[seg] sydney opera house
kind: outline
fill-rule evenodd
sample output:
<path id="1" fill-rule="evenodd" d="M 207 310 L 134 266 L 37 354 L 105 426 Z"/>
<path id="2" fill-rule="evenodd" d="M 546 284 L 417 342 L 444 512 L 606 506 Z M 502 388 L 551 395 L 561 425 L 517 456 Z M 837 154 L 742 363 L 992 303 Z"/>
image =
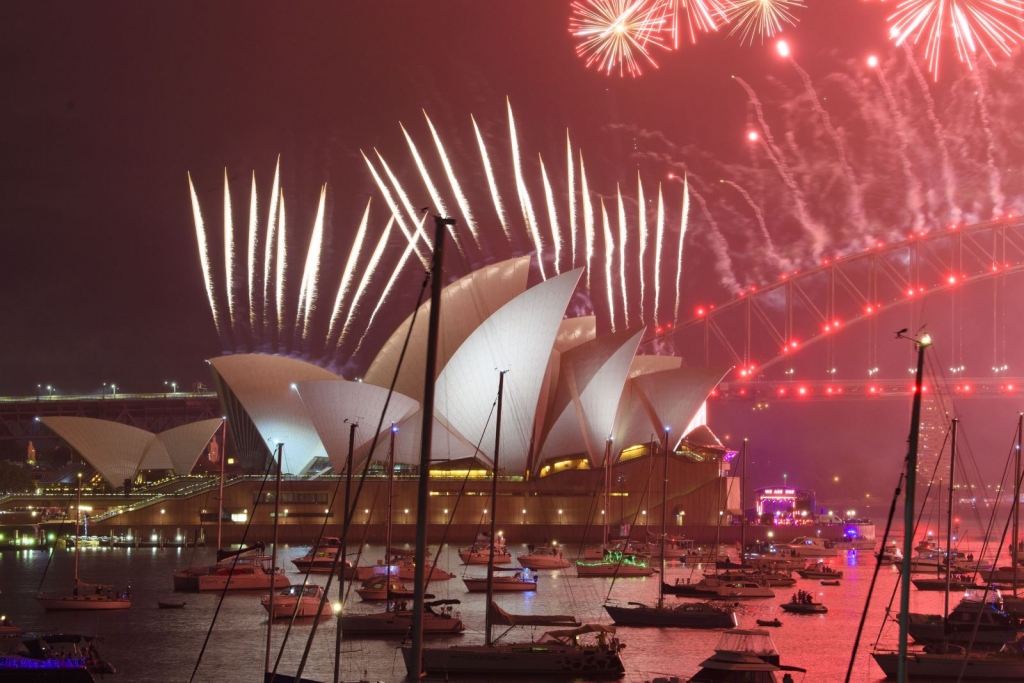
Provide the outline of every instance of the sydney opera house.
<path id="1" fill-rule="evenodd" d="M 112 490 L 128 485 L 148 469 L 185 474 L 227 435 L 236 473 L 224 488 L 223 517 L 269 525 L 273 514 L 271 487 L 262 480 L 280 443 L 284 475 L 279 517 L 294 540 L 314 536 L 326 513 L 332 525 L 342 521 L 341 494 L 351 435 L 355 476 L 365 473 L 354 522 L 374 528 L 384 520 L 387 461 L 394 454 L 393 520 L 401 538 L 414 522 L 422 419 L 433 419 L 429 512 L 431 524 L 453 524 L 467 533 L 486 517 L 495 452 L 496 408 L 499 372 L 505 371 L 498 464 L 499 494 L 495 508 L 511 539 L 524 541 L 593 527 L 658 524 L 664 503 L 672 525 L 712 524 L 739 510 L 739 486 L 729 474 L 730 453 L 706 427 L 706 400 L 728 369 L 684 366 L 681 358 L 637 354 L 645 332 L 641 326 L 598 336 L 595 318 L 565 315 L 583 270 L 573 270 L 527 287 L 530 257 L 520 257 L 482 268 L 448 285 L 443 291 L 433 417 L 422 413 L 429 302 L 407 318 L 383 344 L 361 378 L 343 378 L 319 366 L 295 358 L 255 354 L 228 355 L 209 360 L 224 419 L 202 421 L 160 434 L 84 418 L 47 418 L 45 423 L 91 464 Z M 171 525 L 187 535 L 216 517 L 215 499 L 201 486 L 194 495 L 167 495 L 157 504 L 112 502 L 96 522 L 139 531 Z M 662 501 L 662 470 L 668 457 L 669 499 Z"/>

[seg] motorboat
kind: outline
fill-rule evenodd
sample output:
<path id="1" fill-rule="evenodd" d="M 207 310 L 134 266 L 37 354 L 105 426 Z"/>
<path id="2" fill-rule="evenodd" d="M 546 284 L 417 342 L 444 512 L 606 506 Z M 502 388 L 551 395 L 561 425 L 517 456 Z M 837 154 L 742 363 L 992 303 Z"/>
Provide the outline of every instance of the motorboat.
<path id="1" fill-rule="evenodd" d="M 715 654 L 701 663 L 698 672 L 692 677 L 688 679 L 688 683 L 780 683 L 780 678 L 775 673 L 785 671 L 806 672 L 803 668 L 781 664 L 780 657 L 768 631 L 761 629 L 733 630 L 723 632 L 715 649 Z"/>
<path id="2" fill-rule="evenodd" d="M 795 585 L 797 580 L 792 577 L 789 570 L 781 570 L 777 571 L 748 567 L 743 569 L 729 569 L 725 571 L 718 571 L 712 576 L 720 580 L 751 580 L 772 587 L 789 587 Z"/>
<path id="3" fill-rule="evenodd" d="M 765 584 L 751 579 L 739 580 L 725 580 L 712 576 L 704 578 L 697 582 L 688 584 L 677 581 L 674 585 L 663 582 L 663 589 L 665 593 L 679 596 L 694 597 L 709 599 L 741 599 L 774 598 L 776 593 Z"/>
<path id="4" fill-rule="evenodd" d="M 619 578 L 632 577 L 644 577 L 653 575 L 655 571 L 650 562 L 650 556 L 612 550 L 606 550 L 603 559 L 599 561 L 577 560 L 576 565 L 577 577 L 615 577 Z"/>
<path id="5" fill-rule="evenodd" d="M 843 578 L 843 572 L 835 569 L 823 562 L 810 563 L 803 569 L 797 570 L 797 574 L 802 578 L 807 579 L 827 579 L 834 580 Z"/>
<path id="6" fill-rule="evenodd" d="M 18 626 L 8 619 L 6 615 L 0 615 L 0 637 L 13 636 L 21 635 L 24 630 L 22 627 Z"/>
<path id="7" fill-rule="evenodd" d="M 777 618 L 770 620 L 757 619 L 756 622 L 758 626 L 767 627 L 782 627 L 782 622 Z"/>
<path id="8" fill-rule="evenodd" d="M 485 564 L 492 563 L 496 565 L 503 564 L 508 564 L 512 562 L 512 557 L 506 547 L 506 542 L 504 537 L 501 533 L 495 534 L 493 544 L 489 532 L 481 532 L 472 546 L 459 549 L 459 556 L 464 564 Z"/>
<path id="9" fill-rule="evenodd" d="M 822 586 L 840 586 L 842 582 L 838 579 L 821 579 L 818 583 Z"/>
<path id="10" fill-rule="evenodd" d="M 338 537 L 324 537 L 320 542 L 311 547 L 309 551 L 301 557 L 292 560 L 293 564 L 299 572 L 321 573 L 330 573 L 334 566 L 336 557 L 341 551 L 341 543 Z"/>
<path id="11" fill-rule="evenodd" d="M 396 561 L 395 565 L 397 568 L 397 579 L 404 581 L 415 581 L 415 564 L 413 558 L 403 558 Z M 455 575 L 440 568 L 435 566 L 428 566 L 425 571 L 427 582 L 438 581 L 444 581 L 452 579 Z"/>
<path id="12" fill-rule="evenodd" d="M 908 633 L 918 644 L 935 646 L 944 643 L 965 647 L 970 646 L 973 651 L 990 651 L 1000 649 L 1004 643 L 1019 640 L 1024 633 L 1024 621 L 1004 611 L 1001 596 L 997 590 L 980 589 L 966 591 L 962 600 L 945 618 L 941 615 L 909 613 Z"/>
<path id="13" fill-rule="evenodd" d="M 296 617 L 301 618 L 316 616 L 324 595 L 324 590 L 323 586 L 312 584 L 292 585 L 287 587 L 274 596 L 272 618 L 276 619 Z M 270 613 L 271 607 L 269 594 L 261 597 L 261 605 Z M 321 614 L 330 614 L 329 608 Z"/>
<path id="14" fill-rule="evenodd" d="M 94 674 L 101 676 L 117 673 L 115 668 L 101 657 L 96 646 L 97 638 L 73 634 L 55 633 L 15 638 L 0 638 L 0 679 L 7 683 L 40 683 L 49 682 L 72 683 L 94 683 Z"/>
<path id="15" fill-rule="evenodd" d="M 575 628 L 547 631 L 539 640 L 523 643 L 456 646 L 441 648 L 424 648 L 422 658 L 422 672 L 431 675 L 543 675 L 617 679 L 623 677 L 625 670 L 619 654 L 623 646 L 614 635 L 615 627 L 587 624 Z M 414 671 L 411 646 L 403 646 L 402 651 L 408 672 Z"/>
<path id="16" fill-rule="evenodd" d="M 841 540 L 834 541 L 833 545 L 837 551 L 843 552 L 852 550 L 855 551 L 873 551 L 878 542 L 873 538 L 869 539 L 855 534 L 844 536 Z"/>
<path id="17" fill-rule="evenodd" d="M 687 557 L 694 557 L 705 554 L 702 552 L 698 552 L 695 548 L 694 540 L 680 537 L 666 537 L 664 540 L 664 551 L 662 551 L 662 545 L 656 536 L 649 534 L 647 545 L 650 547 L 650 553 L 652 557 L 659 558 L 664 554 L 665 559 L 679 560 L 685 562 Z"/>
<path id="18" fill-rule="evenodd" d="M 781 607 L 784 611 L 795 614 L 824 614 L 828 612 L 827 607 L 821 603 L 813 602 L 792 602 L 788 603 L 782 603 Z"/>
<path id="19" fill-rule="evenodd" d="M 973 652 L 959 646 L 927 647 L 922 651 L 908 651 L 905 660 L 905 671 L 909 680 L 930 681 L 948 679 L 963 681 L 1024 681 L 1024 650 L 1020 641 L 1005 644 L 996 652 Z M 888 678 L 895 679 L 898 673 L 898 652 L 880 652 L 873 653 L 873 658 Z"/>
<path id="20" fill-rule="evenodd" d="M 783 555 L 788 555 L 793 557 L 810 558 L 836 557 L 839 551 L 827 540 L 816 537 L 805 537 L 797 537 L 788 543 L 777 546 L 778 552 Z"/>
<path id="21" fill-rule="evenodd" d="M 530 575 L 530 569 L 494 569 L 495 572 L 502 571 L 501 575 L 496 573 L 492 576 L 492 591 L 497 592 L 528 592 L 537 590 L 537 575 Z M 462 578 L 469 592 L 487 592 L 487 577 L 481 578 Z"/>
<path id="22" fill-rule="evenodd" d="M 900 548 L 894 541 L 892 544 L 884 546 L 880 554 L 880 559 L 882 564 L 898 564 L 902 562 L 903 556 L 902 550 Z"/>
<path id="23" fill-rule="evenodd" d="M 954 571 L 967 571 L 970 567 L 968 561 L 954 553 L 951 561 L 946 552 L 939 549 L 925 549 L 915 553 L 910 562 L 910 569 L 912 573 L 928 573 L 937 574 L 946 572 L 947 563 L 951 564 Z M 1022 576 L 1024 576 L 1024 571 L 1021 571 Z"/>
<path id="24" fill-rule="evenodd" d="M 339 617 L 343 633 L 350 635 L 391 635 L 406 636 L 412 626 L 413 612 L 409 607 L 407 601 L 399 600 L 388 605 L 387 609 L 382 612 L 359 614 L 345 612 Z M 465 627 L 454 606 L 459 604 L 460 600 L 449 599 L 423 602 L 423 631 L 424 635 L 455 634 L 463 632 Z"/>
<path id="25" fill-rule="evenodd" d="M 628 606 L 604 605 L 605 609 L 617 626 L 677 627 L 698 629 L 735 628 L 738 624 L 736 615 L 733 610 L 706 602 L 686 602 L 672 606 L 650 606 L 636 602 L 629 602 Z"/>
<path id="26" fill-rule="evenodd" d="M 218 562 L 213 565 L 190 567 L 174 573 L 174 590 L 179 591 L 260 590 L 268 590 L 287 587 L 291 584 L 283 568 L 271 568 L 271 558 L 263 553 L 264 549 L 263 544 L 259 543 L 236 551 L 218 551 Z"/>
<path id="27" fill-rule="evenodd" d="M 948 583 L 946 578 L 915 578 L 911 581 L 919 591 L 926 591 L 939 592 L 947 590 L 947 586 L 950 591 L 964 591 L 972 589 L 983 589 L 984 587 L 979 585 L 971 575 L 961 574 L 949 576 Z"/>
<path id="28" fill-rule="evenodd" d="M 385 575 L 371 577 L 364 581 L 360 588 L 355 589 L 362 601 L 378 601 L 392 599 L 411 599 L 414 595 L 414 589 Z"/>
<path id="29" fill-rule="evenodd" d="M 554 543 L 550 545 L 545 544 L 538 546 L 528 545 L 528 554 L 522 554 L 517 557 L 518 563 L 523 567 L 533 570 L 566 568 L 570 566 L 570 561 L 563 556 L 561 547 Z"/>

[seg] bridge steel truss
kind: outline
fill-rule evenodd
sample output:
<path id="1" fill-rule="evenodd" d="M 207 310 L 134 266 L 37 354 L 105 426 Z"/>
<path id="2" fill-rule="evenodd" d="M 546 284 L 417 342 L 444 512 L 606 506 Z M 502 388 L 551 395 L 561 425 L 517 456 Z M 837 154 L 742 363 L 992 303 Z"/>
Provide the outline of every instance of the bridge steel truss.
<path id="1" fill-rule="evenodd" d="M 727 304 L 698 308 L 693 317 L 664 334 L 689 364 L 722 364 L 736 366 L 735 380 L 758 377 L 764 370 L 784 362 L 808 346 L 825 344 L 826 374 L 835 364 L 835 333 L 854 325 L 865 324 L 868 332 L 868 368 L 877 367 L 876 320 L 880 312 L 903 306 L 934 294 L 953 290 L 955 298 L 966 284 L 989 279 L 993 284 L 993 366 L 999 366 L 1005 353 L 1005 339 L 1001 339 L 1007 276 L 1024 271 L 1024 219 L 1018 217 L 918 234 L 896 243 L 878 243 L 863 252 L 824 262 L 810 271 L 784 274 L 778 283 L 763 287 L 752 286 Z M 957 355 L 962 339 L 951 339 L 949 345 Z"/>

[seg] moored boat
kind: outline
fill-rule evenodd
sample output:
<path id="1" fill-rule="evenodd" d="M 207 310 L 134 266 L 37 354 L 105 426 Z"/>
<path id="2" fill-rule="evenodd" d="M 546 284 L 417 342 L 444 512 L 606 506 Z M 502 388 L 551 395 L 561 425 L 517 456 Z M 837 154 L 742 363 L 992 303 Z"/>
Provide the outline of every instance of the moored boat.
<path id="1" fill-rule="evenodd" d="M 843 579 L 843 572 L 833 568 L 821 561 L 809 564 L 803 569 L 797 570 L 797 574 L 802 578 L 807 579 Z"/>
<path id="2" fill-rule="evenodd" d="M 736 614 L 732 610 L 705 602 L 687 602 L 672 606 L 650 606 L 636 602 L 629 602 L 627 606 L 605 604 L 604 608 L 617 626 L 625 626 L 672 627 L 697 629 L 734 628 L 738 625 Z"/>
<path id="3" fill-rule="evenodd" d="M 492 578 L 492 590 L 496 592 L 524 592 L 537 591 L 537 575 L 531 575 L 529 569 L 495 569 L 494 571 L 510 572 L 509 573 L 495 574 Z M 468 592 L 487 592 L 487 577 L 479 578 L 471 578 L 467 577 L 463 579 Z"/>
<path id="4" fill-rule="evenodd" d="M 312 584 L 305 585 L 292 585 L 287 587 L 274 596 L 272 618 L 276 619 L 296 617 L 300 618 L 315 617 L 324 594 L 323 586 Z M 264 595 L 261 599 L 261 604 L 269 613 L 271 608 L 269 595 Z"/>
<path id="5" fill-rule="evenodd" d="M 761 629 L 735 630 L 723 632 L 715 649 L 715 654 L 700 663 L 701 669 L 692 677 L 688 679 L 688 683 L 780 683 L 780 679 L 774 674 L 781 671 L 806 672 L 803 668 L 781 664 L 779 654 L 768 632 Z"/>
<path id="6" fill-rule="evenodd" d="M 93 683 L 95 674 L 102 676 L 116 673 L 115 668 L 101 658 L 96 647 L 96 638 L 73 634 L 55 633 L 15 638 L 0 639 L 0 679 L 6 683 Z"/>
<path id="7" fill-rule="evenodd" d="M 787 543 L 777 547 L 780 554 L 804 558 L 812 558 L 835 557 L 838 553 L 837 549 L 827 540 L 816 537 L 798 537 Z"/>
<path id="8" fill-rule="evenodd" d="M 544 544 L 537 546 L 532 545 L 528 546 L 529 553 L 518 555 L 517 560 L 522 567 L 533 570 L 566 568 L 570 566 L 570 561 L 563 556 L 561 547 L 554 543 L 550 545 Z"/>
<path id="9" fill-rule="evenodd" d="M 577 577 L 616 577 L 620 578 L 631 577 L 644 577 L 653 575 L 655 571 L 651 565 L 649 556 L 610 550 L 605 552 L 604 558 L 600 561 L 577 560 L 576 565 Z"/>
<path id="10" fill-rule="evenodd" d="M 500 532 L 495 535 L 492 543 L 492 536 L 487 532 L 481 532 L 472 546 L 459 549 L 459 556 L 464 564 L 507 564 L 511 563 L 512 558 L 506 547 L 506 540 Z"/>
<path id="11" fill-rule="evenodd" d="M 340 616 L 341 630 L 348 635 L 407 635 L 412 626 L 413 612 L 406 601 L 401 600 L 388 605 L 386 611 L 362 614 L 344 613 Z M 458 613 L 453 607 L 459 604 L 460 600 L 449 599 L 423 602 L 423 633 L 431 635 L 444 634 L 457 634 L 464 631 L 465 627 Z"/>

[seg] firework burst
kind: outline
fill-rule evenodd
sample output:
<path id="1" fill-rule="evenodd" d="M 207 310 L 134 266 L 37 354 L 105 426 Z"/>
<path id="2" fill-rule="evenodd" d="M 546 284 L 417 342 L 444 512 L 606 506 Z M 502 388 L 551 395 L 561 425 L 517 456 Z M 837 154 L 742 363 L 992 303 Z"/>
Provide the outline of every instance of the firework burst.
<path id="1" fill-rule="evenodd" d="M 753 43 L 757 37 L 762 41 L 784 30 L 786 25 L 795 26 L 798 20 L 793 13 L 794 9 L 807 7 L 802 0 L 733 0 L 726 10 L 728 20 L 734 25 L 729 35 L 739 34 L 741 42 Z"/>
<path id="2" fill-rule="evenodd" d="M 680 47 L 680 35 L 688 35 L 691 42 L 695 43 L 699 32 L 715 31 L 728 21 L 727 10 L 732 0 L 663 0 L 661 6 L 667 29 L 671 36 L 673 50 Z"/>
<path id="3" fill-rule="evenodd" d="M 938 79 L 942 43 L 950 37 L 954 40 L 960 61 L 965 62 L 973 69 L 974 60 L 981 53 L 994 64 L 993 50 L 1009 55 L 1014 44 L 1024 38 L 1016 28 L 1024 11 L 1024 0 L 903 0 L 889 19 L 891 26 L 890 34 L 898 46 L 908 41 L 916 45 L 923 41 L 928 69 Z"/>
<path id="4" fill-rule="evenodd" d="M 644 60 L 654 67 L 658 66 L 651 53 L 651 48 L 668 48 L 663 36 L 666 27 L 665 8 L 661 0 L 578 0 L 572 3 L 572 14 L 570 18 L 570 32 L 581 40 L 576 49 L 578 55 L 585 60 L 587 67 L 593 66 L 610 75 L 616 72 L 621 76 L 639 76 L 642 72 L 641 64 Z"/>

